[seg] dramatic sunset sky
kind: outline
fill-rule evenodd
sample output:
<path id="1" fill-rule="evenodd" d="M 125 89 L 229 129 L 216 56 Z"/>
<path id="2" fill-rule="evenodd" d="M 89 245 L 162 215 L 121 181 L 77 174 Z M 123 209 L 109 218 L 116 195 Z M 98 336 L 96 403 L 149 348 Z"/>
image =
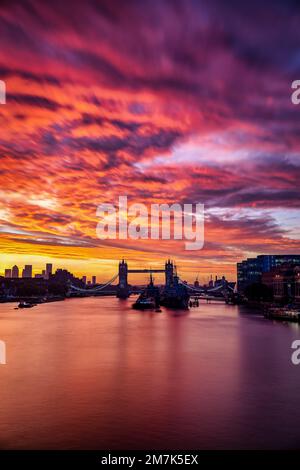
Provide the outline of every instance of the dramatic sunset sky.
<path id="1" fill-rule="evenodd" d="M 183 279 L 194 280 L 198 273 L 202 282 L 215 273 L 234 279 L 237 260 L 263 253 L 300 253 L 300 131 L 299 127 L 300 107 L 291 103 L 291 82 L 300 78 L 300 12 L 295 1 L 152 1 L 33 1 L 1 2 L 0 23 L 0 79 L 7 83 L 7 104 L 0 106 L 0 274 L 16 263 L 22 268 L 25 263 L 33 264 L 37 273 L 47 261 L 57 267 L 65 266 L 77 275 L 97 275 L 99 281 L 105 280 L 115 272 L 118 260 L 124 256 L 131 266 L 159 266 L 168 256 L 177 260 Z M 102 202 L 116 202 L 119 195 L 128 195 L 130 202 L 205 203 L 205 249 L 196 252 L 185 251 L 182 241 L 102 241 L 96 238 L 96 206 Z"/>

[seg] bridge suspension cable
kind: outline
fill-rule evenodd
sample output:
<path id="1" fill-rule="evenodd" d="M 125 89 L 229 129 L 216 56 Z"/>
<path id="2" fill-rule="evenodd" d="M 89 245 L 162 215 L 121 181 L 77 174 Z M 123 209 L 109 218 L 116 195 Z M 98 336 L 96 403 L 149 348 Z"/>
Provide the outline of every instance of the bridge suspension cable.
<path id="1" fill-rule="evenodd" d="M 91 289 L 81 288 L 74 286 L 71 283 L 70 288 L 78 292 L 87 293 L 95 293 L 100 291 L 106 287 L 110 285 L 118 278 L 119 274 L 117 272 L 117 274 L 113 276 L 114 277 L 104 284 Z"/>
<path id="2" fill-rule="evenodd" d="M 225 288 L 230 289 L 228 290 L 234 291 L 234 290 L 231 286 L 227 285 L 225 286 L 221 284 L 221 285 L 205 290 L 201 288 L 196 288 L 186 284 L 179 278 L 179 283 L 186 286 L 187 288 L 200 294 L 204 292 L 208 292 L 207 293 L 220 291 Z"/>
<path id="3" fill-rule="evenodd" d="M 189 285 L 188 285 L 181 280 L 182 279 L 179 279 L 179 283 L 187 287 L 187 288 L 200 294 L 204 292 L 204 289 L 199 289 L 198 287 L 198 289 Z"/>

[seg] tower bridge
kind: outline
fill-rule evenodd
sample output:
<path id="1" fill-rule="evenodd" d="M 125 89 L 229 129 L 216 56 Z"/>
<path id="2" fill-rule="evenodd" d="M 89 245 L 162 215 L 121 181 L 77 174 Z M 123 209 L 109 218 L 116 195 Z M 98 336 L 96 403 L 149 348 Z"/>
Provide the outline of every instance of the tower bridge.
<path id="1" fill-rule="evenodd" d="M 129 298 L 130 292 L 128 281 L 128 273 L 165 273 L 165 284 L 168 285 L 172 282 L 174 270 L 174 264 L 170 260 L 166 261 L 164 269 L 128 269 L 128 263 L 123 259 L 119 264 L 119 281 L 117 293 L 117 298 Z"/>
<path id="2" fill-rule="evenodd" d="M 142 273 L 140 274 L 151 273 L 165 273 L 165 285 L 167 286 L 171 285 L 173 279 L 175 267 L 173 262 L 169 260 L 165 262 L 165 266 L 159 269 L 157 268 L 129 269 L 127 262 L 123 259 L 120 263 L 119 261 L 118 272 L 110 280 L 103 285 L 98 286 L 91 288 L 80 288 L 70 284 L 70 295 L 96 295 L 109 286 L 111 286 L 116 279 L 119 281 L 116 287 L 117 297 L 126 299 L 131 295 L 130 285 L 128 282 L 128 275 L 131 274 Z"/>
<path id="3" fill-rule="evenodd" d="M 165 288 L 173 286 L 174 274 L 176 277 L 176 265 L 170 260 L 166 260 L 164 267 L 152 269 L 153 268 L 133 269 L 129 269 L 127 263 L 124 259 L 118 263 L 118 272 L 109 281 L 102 285 L 91 288 L 81 288 L 70 285 L 70 295 L 76 295 L 80 296 L 85 295 L 100 295 L 102 291 L 112 285 L 114 281 L 118 279 L 118 284 L 114 286 L 114 288 L 111 294 L 116 293 L 117 297 L 121 299 L 125 299 L 129 297 L 132 292 L 130 284 L 128 282 L 128 278 L 130 274 L 161 273 L 165 273 Z M 210 289 L 204 289 L 200 287 L 196 288 L 184 283 L 178 276 L 178 282 L 185 285 L 192 297 L 197 297 L 205 299 L 210 299 L 225 300 L 227 295 L 233 293 L 233 289 L 229 286 L 225 286 L 221 285 Z M 104 292 L 108 293 L 107 290 Z"/>

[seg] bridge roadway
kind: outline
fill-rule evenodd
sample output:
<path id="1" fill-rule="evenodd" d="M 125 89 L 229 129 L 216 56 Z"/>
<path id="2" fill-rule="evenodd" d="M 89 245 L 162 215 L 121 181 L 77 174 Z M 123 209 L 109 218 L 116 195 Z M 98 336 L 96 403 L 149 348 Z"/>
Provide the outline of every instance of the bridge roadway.
<path id="1" fill-rule="evenodd" d="M 127 273 L 165 273 L 165 269 L 129 269 L 128 268 Z"/>

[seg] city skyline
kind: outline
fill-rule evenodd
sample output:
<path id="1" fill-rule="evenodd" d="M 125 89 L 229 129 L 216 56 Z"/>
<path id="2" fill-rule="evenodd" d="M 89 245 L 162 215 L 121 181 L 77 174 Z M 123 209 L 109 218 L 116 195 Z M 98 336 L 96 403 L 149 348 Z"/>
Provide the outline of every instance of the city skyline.
<path id="1" fill-rule="evenodd" d="M 21 266 L 15 265 L 12 267 L 4 267 L 2 271 L 4 272 L 0 271 L 0 277 L 9 278 L 40 278 L 49 279 L 49 275 L 53 274 L 57 271 L 65 270 L 68 271 L 65 266 L 59 265 L 53 267 L 53 263 L 46 263 L 46 265 L 39 268 L 31 264 L 30 265 L 26 264 L 22 270 Z M 98 283 L 96 275 L 86 273 L 82 275 L 77 275 L 77 273 L 70 273 L 75 275 L 79 279 L 80 279 L 86 284 L 94 284 Z M 211 274 L 207 277 L 206 281 L 210 281 L 218 278 L 218 274 Z M 199 283 L 198 279 L 200 278 L 199 274 L 195 275 L 194 281 Z M 157 275 L 163 279 L 164 275 L 159 273 L 155 275 Z M 116 268 L 117 268 L 120 261 L 117 261 Z M 139 279 L 146 279 L 144 275 Z M 46 267 L 46 270 L 41 268 Z M 162 260 L 160 264 L 163 264 Z M 149 269 L 151 270 L 151 266 Z M 32 274 L 29 276 L 28 274 Z M 147 279 L 148 281 L 148 274 Z"/>
<path id="2" fill-rule="evenodd" d="M 17 264 L 12 267 L 4 267 L 4 273 L 0 273 L 0 277 L 9 278 L 42 278 L 46 280 L 49 279 L 52 274 L 57 270 L 63 270 L 66 268 L 59 266 L 53 270 L 53 263 L 46 263 L 45 269 L 39 269 L 31 264 L 26 264 L 22 270 Z M 87 280 L 87 275 L 83 275 L 81 279 L 86 283 L 96 284 L 97 280 L 97 276 L 93 275 L 90 276 L 91 280 Z"/>
<path id="3" fill-rule="evenodd" d="M 6 82 L 7 99 L 0 109 L 2 124 L 0 130 L 1 165 L 0 213 L 0 272 L 7 266 L 33 264 L 39 272 L 46 262 L 62 266 L 81 277 L 88 272 L 104 282 L 115 272 L 118 260 L 124 256 L 134 266 L 158 266 L 162 258 L 173 256 L 180 266 L 183 277 L 192 282 L 197 274 L 203 283 L 210 275 L 221 274 L 235 281 L 237 261 L 264 253 L 300 253 L 299 214 L 299 135 L 297 127 L 299 107 L 291 103 L 291 83 L 298 78 L 299 15 L 289 4 L 277 3 L 268 12 L 268 21 L 262 30 L 257 21 L 259 2 L 242 6 L 238 11 L 217 1 L 199 5 L 194 2 L 146 2 L 141 9 L 139 2 L 124 2 L 104 2 L 98 10 L 92 0 L 71 7 L 55 0 L 51 7 L 36 1 L 31 4 L 35 14 L 31 15 L 23 4 L 5 3 L 0 13 L 2 44 L 0 55 L 0 79 Z M 205 248 L 194 253 L 185 251 L 183 241 L 174 240 L 98 240 L 96 234 L 98 203 L 115 202 L 121 194 L 127 195 L 130 203 L 203 203 L 205 207 Z M 18 33 L 13 23 L 18 17 Z M 264 52 L 257 46 L 263 42 Z"/>

